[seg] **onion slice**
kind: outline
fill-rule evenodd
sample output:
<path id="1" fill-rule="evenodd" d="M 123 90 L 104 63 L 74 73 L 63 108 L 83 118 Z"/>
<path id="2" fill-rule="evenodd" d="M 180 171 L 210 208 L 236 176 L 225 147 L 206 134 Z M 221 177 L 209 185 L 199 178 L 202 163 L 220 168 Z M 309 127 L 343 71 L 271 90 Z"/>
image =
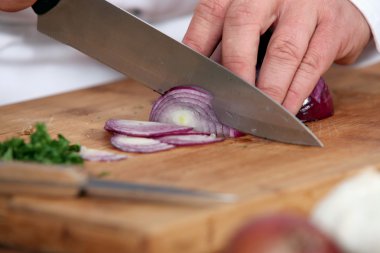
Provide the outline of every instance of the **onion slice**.
<path id="1" fill-rule="evenodd" d="M 334 113 L 333 99 L 328 87 L 323 78 L 320 79 L 312 92 L 308 98 L 304 101 L 303 105 L 297 115 L 298 118 L 303 122 L 307 122 L 319 120 L 332 116 Z"/>
<path id="2" fill-rule="evenodd" d="M 220 137 L 216 137 L 215 135 L 207 135 L 199 134 L 197 135 L 175 135 L 160 137 L 158 140 L 165 143 L 170 144 L 177 146 L 188 146 L 206 144 L 212 143 L 219 142 L 223 141 L 224 139 Z"/>
<path id="3" fill-rule="evenodd" d="M 150 121 L 186 126 L 192 127 L 194 130 L 202 133 L 213 134 L 224 137 L 238 137 L 243 135 L 242 133 L 219 122 L 212 108 L 212 95 L 204 89 L 194 86 L 178 86 L 169 90 L 154 103 L 150 116 Z"/>
<path id="4" fill-rule="evenodd" d="M 150 153 L 171 149 L 175 147 L 176 146 L 165 143 L 164 143 L 158 140 L 154 139 L 139 137 L 133 137 L 117 134 L 111 137 L 111 142 L 113 146 L 121 150 L 126 152 L 143 153 Z"/>
<path id="5" fill-rule="evenodd" d="M 126 159 L 128 158 L 128 156 L 124 154 L 118 154 L 102 150 L 92 149 L 87 148 L 83 146 L 81 146 L 80 153 L 79 153 L 82 158 L 89 161 L 103 161 L 107 162 L 110 161 L 114 161 Z"/>
<path id="6" fill-rule="evenodd" d="M 115 133 L 122 134 L 130 136 L 139 137 L 158 137 L 167 135 L 178 134 L 186 133 L 192 130 L 192 127 L 175 125 L 176 124 L 169 124 L 156 122 L 142 121 L 131 120 L 117 119 L 109 119 L 105 124 L 104 129 L 110 132 Z"/>

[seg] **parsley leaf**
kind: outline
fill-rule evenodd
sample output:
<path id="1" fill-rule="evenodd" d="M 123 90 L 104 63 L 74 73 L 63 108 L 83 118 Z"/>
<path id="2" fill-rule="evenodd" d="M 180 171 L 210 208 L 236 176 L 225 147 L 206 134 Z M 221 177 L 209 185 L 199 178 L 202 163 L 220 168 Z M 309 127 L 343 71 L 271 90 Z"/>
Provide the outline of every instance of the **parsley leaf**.
<path id="1" fill-rule="evenodd" d="M 79 153 L 80 149 L 80 145 L 74 144 L 73 146 L 63 135 L 59 134 L 57 139 L 52 139 L 48 133 L 46 127 L 43 123 L 37 123 L 35 132 L 30 135 L 30 140 L 27 144 L 22 138 L 12 138 L 1 143 L 0 144 L 0 160 L 9 161 L 15 160 L 26 161 L 31 161 L 48 164 L 82 164 L 83 160 Z"/>

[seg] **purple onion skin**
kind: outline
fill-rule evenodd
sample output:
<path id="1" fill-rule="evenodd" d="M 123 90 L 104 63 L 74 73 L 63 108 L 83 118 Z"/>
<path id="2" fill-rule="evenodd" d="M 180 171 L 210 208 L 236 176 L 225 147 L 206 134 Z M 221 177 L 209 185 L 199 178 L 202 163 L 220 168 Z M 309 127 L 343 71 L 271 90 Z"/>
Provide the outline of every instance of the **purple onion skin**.
<path id="1" fill-rule="evenodd" d="M 194 92 L 197 93 L 193 96 L 198 96 L 198 98 L 193 98 L 194 100 L 198 100 L 198 102 L 206 105 L 207 117 L 202 116 L 198 118 L 199 122 L 202 122 L 207 125 L 211 125 L 216 128 L 215 131 L 208 131 L 211 129 L 202 129 L 199 127 L 195 127 L 193 130 L 196 132 L 203 134 L 215 134 L 221 137 L 228 137 L 235 138 L 240 137 L 245 134 L 235 129 L 229 127 L 225 125 L 218 121 L 213 110 L 212 111 L 211 105 L 212 95 L 206 90 L 200 87 L 191 85 L 183 85 L 174 87 L 166 91 L 154 104 L 151 111 L 150 115 L 149 120 L 154 122 L 171 123 L 161 119 L 159 117 L 165 113 L 165 109 L 160 108 L 163 104 L 167 105 L 168 101 L 166 98 L 170 97 L 172 93 L 180 91 L 185 94 Z M 200 106 L 195 105 L 195 109 Z M 181 101 L 180 97 L 177 101 Z"/>
<path id="2" fill-rule="evenodd" d="M 303 105 L 298 113 L 297 113 L 296 117 L 303 122 L 308 122 L 320 120 L 332 116 L 334 113 L 333 99 L 328 87 L 323 78 L 320 79 L 312 92 L 309 97 L 305 100 Z"/>

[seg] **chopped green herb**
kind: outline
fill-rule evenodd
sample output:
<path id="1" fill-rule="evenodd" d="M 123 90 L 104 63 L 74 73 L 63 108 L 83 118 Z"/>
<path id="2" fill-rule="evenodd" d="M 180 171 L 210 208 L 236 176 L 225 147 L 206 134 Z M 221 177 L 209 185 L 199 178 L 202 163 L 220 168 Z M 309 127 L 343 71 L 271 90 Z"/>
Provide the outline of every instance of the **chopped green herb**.
<path id="1" fill-rule="evenodd" d="M 31 133 L 29 143 L 26 143 L 22 138 L 12 138 L 3 142 L 0 142 L 0 160 L 10 161 L 12 160 L 31 161 L 48 164 L 82 164 L 83 160 L 79 153 L 80 149 L 80 145 L 75 144 L 71 145 L 69 141 L 63 136 L 59 134 L 57 139 L 52 139 L 46 130 L 46 126 L 42 123 L 37 123 L 35 132 Z"/>

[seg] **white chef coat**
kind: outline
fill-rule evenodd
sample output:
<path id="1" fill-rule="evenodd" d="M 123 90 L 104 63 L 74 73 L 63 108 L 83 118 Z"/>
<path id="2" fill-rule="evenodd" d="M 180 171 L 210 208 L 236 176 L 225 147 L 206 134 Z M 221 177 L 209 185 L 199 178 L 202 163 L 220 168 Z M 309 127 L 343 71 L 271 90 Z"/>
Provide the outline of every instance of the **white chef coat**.
<path id="1" fill-rule="evenodd" d="M 368 46 L 359 59 L 357 64 L 354 65 L 358 66 L 364 66 L 375 63 L 380 61 L 380 53 L 379 55 L 380 49 L 380 0 L 350 0 L 362 13 L 366 19 L 371 29 L 373 40 Z"/>
<path id="2" fill-rule="evenodd" d="M 0 12 L 0 105 L 8 104 L 77 89 L 101 84 L 124 78 L 124 76 L 71 48 L 55 41 L 36 31 L 36 16 L 30 8 L 17 13 L 10 13 Z M 142 18 L 150 22 L 160 30 L 177 40 L 181 40 L 191 19 L 191 14 L 198 0 L 107 0 L 118 6 L 137 14 Z M 380 16 L 376 14 L 380 12 L 380 0 L 351 0 L 362 12 L 370 24 L 374 39 L 380 52 Z M 380 60 L 380 54 L 376 53 L 375 43 L 371 43 L 363 54 L 357 66 L 367 65 Z"/>

